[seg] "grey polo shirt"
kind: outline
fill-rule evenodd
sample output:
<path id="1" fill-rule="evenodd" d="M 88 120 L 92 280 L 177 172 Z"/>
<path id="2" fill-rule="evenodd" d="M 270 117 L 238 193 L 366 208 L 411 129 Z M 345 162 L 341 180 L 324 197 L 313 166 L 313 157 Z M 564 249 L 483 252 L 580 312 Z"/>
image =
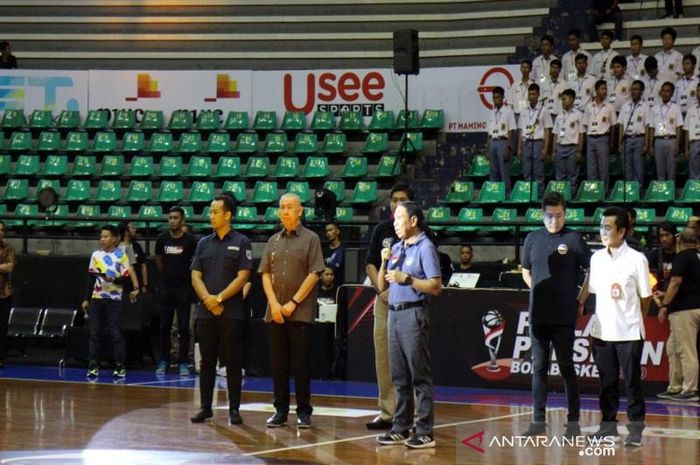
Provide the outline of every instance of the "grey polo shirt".
<path id="1" fill-rule="evenodd" d="M 318 235 L 299 224 L 296 230 L 291 231 L 288 235 L 284 229 L 271 237 L 267 242 L 258 271 L 260 273 L 271 273 L 275 295 L 279 303 L 283 305 L 290 301 L 308 275 L 312 273 L 320 273 L 325 265 Z M 311 293 L 303 300 L 290 317 L 284 318 L 287 320 L 305 322 L 313 322 L 315 317 L 317 286 Z M 265 318 L 266 322 L 273 321 L 268 303 Z"/>
<path id="2" fill-rule="evenodd" d="M 388 270 L 399 270 L 408 274 L 417 279 L 424 279 L 441 278 L 441 272 L 440 263 L 436 247 L 427 237 L 422 231 L 414 244 L 405 244 L 403 239 L 392 247 L 392 255 L 387 265 Z M 398 303 L 424 301 L 427 296 L 411 286 L 391 283 L 389 290 L 389 305 L 394 305 Z"/>
<path id="3" fill-rule="evenodd" d="M 190 269 L 202 272 L 202 279 L 210 295 L 216 295 L 225 289 L 236 277 L 240 270 L 251 270 L 253 266 L 253 257 L 250 239 L 245 236 L 231 229 L 221 240 L 215 232 L 206 236 L 198 242 Z M 231 298 L 223 301 L 224 311 L 220 317 L 230 319 L 245 319 L 246 315 L 242 300 L 242 293 L 240 292 Z M 213 314 L 200 302 L 197 307 L 196 318 L 214 318 Z"/>

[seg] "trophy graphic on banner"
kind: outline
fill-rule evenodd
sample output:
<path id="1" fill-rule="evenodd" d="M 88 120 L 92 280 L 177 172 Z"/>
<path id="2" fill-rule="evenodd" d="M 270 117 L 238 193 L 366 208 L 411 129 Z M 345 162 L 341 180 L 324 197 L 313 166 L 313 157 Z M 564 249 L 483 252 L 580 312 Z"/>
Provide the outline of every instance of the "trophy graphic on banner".
<path id="1" fill-rule="evenodd" d="M 491 372 L 498 372 L 501 370 L 497 360 L 497 353 L 499 348 L 505 325 L 505 322 L 501 314 L 498 310 L 492 309 L 486 312 L 482 317 L 481 321 L 485 340 L 484 344 L 488 349 L 490 357 L 490 363 L 487 369 Z"/>

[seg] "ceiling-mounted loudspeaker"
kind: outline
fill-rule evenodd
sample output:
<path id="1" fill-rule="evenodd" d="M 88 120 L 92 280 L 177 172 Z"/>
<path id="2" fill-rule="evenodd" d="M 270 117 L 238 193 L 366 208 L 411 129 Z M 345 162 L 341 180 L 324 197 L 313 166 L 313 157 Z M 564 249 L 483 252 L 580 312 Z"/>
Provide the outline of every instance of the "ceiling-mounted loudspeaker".
<path id="1" fill-rule="evenodd" d="M 403 30 L 394 31 L 393 39 L 394 63 L 394 70 L 396 74 L 419 74 L 420 69 L 419 56 L 419 52 L 418 31 L 414 29 L 407 29 Z"/>

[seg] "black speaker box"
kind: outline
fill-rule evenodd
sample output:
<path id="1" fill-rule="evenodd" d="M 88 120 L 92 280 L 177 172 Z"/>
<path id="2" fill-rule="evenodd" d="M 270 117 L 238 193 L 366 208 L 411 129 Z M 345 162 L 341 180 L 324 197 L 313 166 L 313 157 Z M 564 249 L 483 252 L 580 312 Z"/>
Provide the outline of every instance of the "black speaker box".
<path id="1" fill-rule="evenodd" d="M 402 30 L 394 31 L 393 41 L 394 57 L 394 71 L 398 74 L 419 74 L 420 67 L 419 56 L 418 31 L 413 29 Z"/>

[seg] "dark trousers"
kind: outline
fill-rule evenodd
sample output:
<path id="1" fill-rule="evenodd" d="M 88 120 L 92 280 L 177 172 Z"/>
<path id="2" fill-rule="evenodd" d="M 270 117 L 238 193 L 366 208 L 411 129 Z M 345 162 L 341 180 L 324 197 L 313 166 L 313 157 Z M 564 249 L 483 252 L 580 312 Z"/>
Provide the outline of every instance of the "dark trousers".
<path id="1" fill-rule="evenodd" d="M 589 37 L 590 41 L 596 42 L 599 40 L 599 36 L 597 28 L 597 25 L 607 22 L 613 22 L 615 31 L 615 39 L 620 40 L 622 39 L 622 14 L 619 9 L 611 12 L 609 15 L 605 15 L 604 12 L 598 12 L 601 14 L 599 15 L 588 14 L 588 21 Z"/>
<path id="2" fill-rule="evenodd" d="M 178 331 L 180 340 L 179 346 L 178 361 L 181 364 L 187 364 L 189 360 L 188 354 L 190 333 L 189 326 L 191 307 L 190 299 L 191 293 L 189 288 L 164 288 L 159 297 L 160 315 L 161 319 L 160 326 L 160 346 L 161 352 L 160 359 L 163 361 L 169 361 L 171 344 L 171 329 L 175 312 L 177 312 Z"/>
<path id="3" fill-rule="evenodd" d="M 246 321 L 242 320 L 215 318 L 201 318 L 196 320 L 197 336 L 201 355 L 200 374 L 200 397 L 202 409 L 211 409 L 216 376 L 217 360 L 221 360 L 226 366 L 229 409 L 238 409 L 240 405 L 243 358 Z M 188 347 L 181 342 L 180 347 Z"/>
<path id="4" fill-rule="evenodd" d="M 630 426 L 640 430 L 644 428 L 645 412 L 645 402 L 641 379 L 641 357 L 643 340 L 614 342 L 600 340 L 593 338 L 593 355 L 598 368 L 601 387 L 599 395 L 599 402 L 602 415 L 602 422 L 617 422 L 617 414 L 619 406 L 620 391 L 619 386 L 619 375 L 622 370 L 627 396 L 627 415 L 630 421 Z"/>
<path id="5" fill-rule="evenodd" d="M 533 421 L 538 422 L 545 422 L 546 403 L 548 391 L 548 374 L 551 348 L 554 348 L 559 369 L 565 385 L 568 407 L 567 419 L 571 422 L 578 422 L 580 413 L 580 400 L 578 380 L 573 361 L 573 347 L 575 336 L 573 326 L 550 325 L 533 325 L 530 330 L 530 334 L 532 346 L 532 361 L 533 365 L 532 392 L 534 406 Z"/>
<path id="6" fill-rule="evenodd" d="M 665 9 L 667 15 L 673 15 L 676 17 L 683 14 L 683 9 L 682 0 L 665 0 Z"/>
<path id="7" fill-rule="evenodd" d="M 8 325 L 12 299 L 11 296 L 6 298 L 0 299 L 0 361 L 4 358 L 6 351 L 7 343 Z"/>
<path id="8" fill-rule="evenodd" d="M 429 334 L 430 322 L 427 306 L 399 311 L 389 311 L 389 345 L 392 380 L 397 392 L 397 404 L 393 422 L 393 430 L 399 432 L 408 431 L 413 425 L 414 407 L 418 418 L 416 424 L 416 433 L 420 435 L 433 433 L 434 417 L 433 386 L 429 345 Z M 416 393 L 417 409 L 414 405 L 414 388 Z"/>
<path id="9" fill-rule="evenodd" d="M 101 331 L 105 327 L 111 339 L 113 346 L 113 353 L 114 361 L 118 364 L 123 364 L 125 357 L 125 345 L 123 336 L 120 327 L 120 318 L 122 302 L 108 299 L 91 299 L 88 315 L 89 325 L 89 345 L 88 356 L 90 361 L 97 361 L 100 354 Z"/>
<path id="10" fill-rule="evenodd" d="M 268 323 L 268 341 L 271 360 L 271 369 L 273 380 L 274 407 L 276 411 L 285 414 L 289 413 L 290 403 L 290 394 L 289 379 L 290 375 L 294 375 L 297 406 L 297 414 L 311 414 L 313 410 L 310 401 L 310 357 L 312 324 L 303 322 L 287 321 L 283 324 Z"/>

